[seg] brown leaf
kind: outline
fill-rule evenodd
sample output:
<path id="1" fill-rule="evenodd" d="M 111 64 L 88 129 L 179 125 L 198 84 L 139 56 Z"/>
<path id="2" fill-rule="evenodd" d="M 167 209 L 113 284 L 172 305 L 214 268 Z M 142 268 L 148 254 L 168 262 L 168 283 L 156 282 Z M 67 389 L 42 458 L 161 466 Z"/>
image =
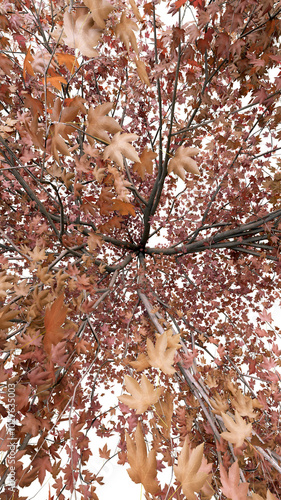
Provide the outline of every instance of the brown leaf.
<path id="1" fill-rule="evenodd" d="M 133 12 L 135 16 L 138 21 L 142 22 L 143 20 L 141 16 L 139 11 L 135 2 L 135 0 L 129 0 L 129 2 L 131 6 Z"/>
<path id="2" fill-rule="evenodd" d="M 91 145 L 93 145 L 96 139 L 100 139 L 105 142 L 109 144 L 111 140 L 107 132 L 114 134 L 118 132 L 122 131 L 122 128 L 114 118 L 107 116 L 107 114 L 113 109 L 113 103 L 107 102 L 93 108 L 91 105 L 88 114 L 88 125 L 86 131 L 88 140 Z"/>
<path id="3" fill-rule="evenodd" d="M 140 158 L 140 162 L 136 162 L 133 166 L 133 170 L 137 172 L 140 176 L 142 180 L 144 180 L 145 174 L 153 174 L 153 161 L 157 156 L 157 154 L 152 151 L 146 149 L 141 153 Z"/>
<path id="4" fill-rule="evenodd" d="M 252 399 L 250 396 L 244 395 L 240 389 L 237 389 L 236 394 L 235 392 L 234 398 L 231 398 L 231 401 L 232 405 L 238 413 L 242 416 L 247 416 L 248 418 L 255 419 L 257 416 L 257 414 L 254 410 L 254 403 L 256 402 L 258 403 L 257 399 Z"/>
<path id="5" fill-rule="evenodd" d="M 94 21 L 97 25 L 100 28 L 104 29 L 105 27 L 105 21 L 110 13 L 113 9 L 113 6 L 106 0 L 83 0 L 83 3 L 90 9 L 92 17 Z"/>
<path id="6" fill-rule="evenodd" d="M 107 445 L 106 443 L 103 448 L 99 448 L 99 455 L 101 458 L 108 459 L 110 458 L 110 450 L 108 450 Z"/>
<path id="7" fill-rule="evenodd" d="M 196 155 L 200 152 L 198 148 L 185 148 L 184 146 L 180 146 L 177 150 L 174 157 L 169 160 L 168 167 L 168 173 L 174 172 L 177 175 L 184 181 L 185 179 L 185 173 L 188 172 L 192 173 L 196 175 L 200 175 L 200 172 L 195 161 L 190 157 Z"/>
<path id="8" fill-rule="evenodd" d="M 11 309 L 10 310 L 10 305 L 8 304 L 0 310 L 0 330 L 5 330 L 9 328 L 13 325 L 11 322 L 11 320 L 17 317 L 19 312 L 17 310 Z"/>
<path id="9" fill-rule="evenodd" d="M 23 77 L 24 81 L 26 79 L 26 75 L 27 73 L 32 76 L 33 76 L 35 75 L 31 62 L 32 64 L 33 58 L 31 54 L 31 46 L 30 46 L 27 51 L 24 62 L 23 69 Z"/>
<path id="10" fill-rule="evenodd" d="M 138 135 L 134 134 L 124 133 L 121 135 L 119 131 L 114 136 L 112 141 L 110 145 L 105 148 L 103 156 L 104 160 L 109 158 L 120 166 L 122 170 L 124 167 L 123 158 L 122 154 L 127 158 L 135 162 L 140 162 L 140 159 L 135 149 L 129 142 L 133 141 L 138 139 Z"/>
<path id="11" fill-rule="evenodd" d="M 35 113 L 32 119 L 31 124 L 28 119 L 24 118 L 24 126 L 30 136 L 32 140 L 34 145 L 42 149 L 43 150 L 45 149 L 44 144 L 43 134 L 43 130 L 39 128 L 38 123 L 38 115 L 39 114 Z"/>
<path id="12" fill-rule="evenodd" d="M 252 433 L 252 423 L 247 424 L 246 422 L 240 415 L 236 410 L 235 412 L 235 421 L 231 416 L 224 413 L 221 413 L 224 423 L 228 431 L 222 432 L 221 435 L 227 441 L 234 444 L 238 447 L 242 446 L 246 437 L 250 437 Z"/>
<path id="13" fill-rule="evenodd" d="M 129 362 L 129 363 L 137 372 L 142 371 L 147 368 L 150 367 L 150 364 L 147 356 L 143 353 L 142 353 L 138 356 L 137 360 Z"/>
<path id="14" fill-rule="evenodd" d="M 141 483 L 147 492 L 155 496 L 159 492 L 160 488 L 156 478 L 157 472 L 156 468 L 157 464 L 156 459 L 156 450 L 151 450 L 147 456 L 146 444 L 142 433 L 140 424 L 138 423 L 135 434 L 135 441 L 126 433 L 126 437 L 128 460 L 130 467 L 127 471 L 131 479 L 136 483 Z"/>
<path id="15" fill-rule="evenodd" d="M 65 331 L 62 327 L 62 324 L 65 322 L 67 310 L 67 306 L 64 305 L 64 295 L 62 294 L 53 302 L 52 306 L 47 308 L 46 311 L 44 320 L 45 328 L 45 333 L 43 341 L 44 346 L 45 350 L 48 354 L 51 354 L 52 345 L 56 345 L 63 339 L 65 335 Z"/>
<path id="16" fill-rule="evenodd" d="M 64 40 L 65 44 L 74 49 L 79 49 L 82 55 L 89 57 L 94 57 L 98 56 L 98 52 L 94 48 L 97 44 L 101 35 L 101 30 L 94 22 L 86 8 L 79 8 L 75 14 L 66 11 L 64 14 Z"/>
<path id="17" fill-rule="evenodd" d="M 125 45 L 128 52 L 129 52 L 130 46 L 131 45 L 135 53 L 138 54 L 138 50 L 136 38 L 134 32 L 134 31 L 138 31 L 138 27 L 136 23 L 131 19 L 126 17 L 126 15 L 125 11 L 124 11 L 121 16 L 120 23 L 116 26 L 115 30 L 116 34 L 124 44 Z"/>
<path id="18" fill-rule="evenodd" d="M 139 60 L 140 59 L 135 59 L 136 66 L 138 75 L 140 79 L 145 85 L 149 86 L 151 85 L 147 74 L 146 67 L 143 61 Z"/>
<path id="19" fill-rule="evenodd" d="M 103 240 L 101 236 L 101 235 L 91 232 L 88 237 L 87 239 L 87 243 L 89 247 L 89 249 L 92 253 L 97 247 L 101 248 L 103 244 Z"/>
<path id="20" fill-rule="evenodd" d="M 167 391 L 164 395 L 155 405 L 155 410 L 159 420 L 159 424 L 161 425 L 164 436 L 168 439 L 170 435 L 171 422 L 173 413 L 173 397 L 171 393 Z"/>
<path id="21" fill-rule="evenodd" d="M 17 384 L 16 389 L 16 405 L 17 411 L 22 410 L 22 408 L 23 408 L 29 404 L 29 397 L 31 393 L 31 389 L 30 385 Z"/>
<path id="22" fill-rule="evenodd" d="M 183 492 L 188 500 L 197 500 L 197 496 L 194 494 L 199 492 L 205 484 L 208 474 L 205 472 L 200 471 L 202 463 L 203 457 L 203 449 L 204 445 L 203 443 L 195 448 L 191 449 L 187 437 L 184 444 L 184 445 L 180 454 L 178 458 L 178 465 L 174 466 L 174 470 L 176 478 L 181 484 Z"/>
<path id="23" fill-rule="evenodd" d="M 41 422 L 31 413 L 29 412 L 25 414 L 25 416 L 21 422 L 22 425 L 21 430 L 24 433 L 29 433 L 33 436 L 37 436 L 41 427 Z"/>
<path id="24" fill-rule="evenodd" d="M 169 375 L 173 375 L 176 370 L 172 366 L 174 361 L 174 357 L 176 350 L 180 347 L 174 348 L 168 348 L 167 332 L 165 332 L 157 338 L 155 346 L 150 339 L 147 339 L 147 346 L 148 360 L 151 366 L 156 368 L 160 368 L 165 374 Z"/>
<path id="25" fill-rule="evenodd" d="M 240 483 L 240 471 L 237 459 L 228 470 L 228 474 L 224 467 L 220 464 L 220 475 L 222 486 L 222 493 L 228 498 L 232 500 L 246 500 L 249 486 L 249 483 Z"/>
<path id="26" fill-rule="evenodd" d="M 157 402 L 163 391 L 163 388 L 159 387 L 156 390 L 154 387 L 143 373 L 140 385 L 136 380 L 129 376 L 125 375 L 125 385 L 127 390 L 131 395 L 126 394 L 118 397 L 119 400 L 131 408 L 136 410 L 138 414 L 144 413 L 149 407 Z"/>
<path id="27" fill-rule="evenodd" d="M 113 199 L 112 202 L 112 210 L 117 211 L 123 215 L 131 215 L 136 218 L 136 214 L 133 205 L 130 203 L 124 202 L 118 199 Z"/>

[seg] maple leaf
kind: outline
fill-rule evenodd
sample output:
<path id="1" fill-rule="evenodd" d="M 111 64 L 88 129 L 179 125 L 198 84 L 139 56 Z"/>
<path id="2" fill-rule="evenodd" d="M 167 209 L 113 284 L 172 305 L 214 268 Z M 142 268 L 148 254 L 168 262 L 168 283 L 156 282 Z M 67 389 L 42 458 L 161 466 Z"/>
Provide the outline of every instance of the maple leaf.
<path id="1" fill-rule="evenodd" d="M 93 19 L 97 25 L 99 27 L 103 29 L 105 28 L 105 21 L 112 10 L 113 10 L 113 6 L 106 0 L 83 0 L 83 3 L 90 9 L 91 13 Z"/>
<path id="2" fill-rule="evenodd" d="M 37 386 L 41 386 L 51 381 L 52 373 L 48 371 L 43 371 L 41 367 L 37 366 L 37 367 L 28 373 L 28 378 L 30 382 L 30 383 L 33 387 Z"/>
<path id="3" fill-rule="evenodd" d="M 60 91 L 62 89 L 62 85 L 60 84 L 67 84 L 67 80 L 62 76 L 58 75 L 56 76 L 48 77 L 46 78 L 47 84 L 49 84 L 56 88 L 56 89 Z"/>
<path id="4" fill-rule="evenodd" d="M 249 418 L 254 419 L 257 417 L 257 413 L 254 410 L 254 404 L 257 403 L 257 400 L 243 394 L 241 390 L 239 389 L 234 392 L 234 397 L 231 402 L 233 406 L 241 416 L 246 416 Z"/>
<path id="5" fill-rule="evenodd" d="M 13 65 L 9 58 L 2 54 L 0 54 L 0 66 L 2 70 L 6 75 L 10 75 L 11 71 L 12 71 Z M 25 69 L 24 78 L 25 80 L 26 72 L 26 66 Z"/>
<path id="6" fill-rule="evenodd" d="M 26 54 L 23 67 L 23 77 L 24 81 L 26 79 L 26 75 L 27 73 L 32 76 L 36 75 L 35 74 L 32 65 L 33 58 L 31 54 L 31 46 L 29 46 L 29 47 Z"/>
<path id="7" fill-rule="evenodd" d="M 77 97 L 69 100 L 69 103 L 65 102 L 65 104 L 70 104 L 62 109 L 62 104 L 59 98 L 55 101 L 52 111 L 52 120 L 54 124 L 52 127 L 52 135 L 51 151 L 56 161 L 59 163 L 59 159 L 58 152 L 66 156 L 70 156 L 71 152 L 65 142 L 65 139 L 68 139 L 68 134 L 73 132 L 73 128 L 69 125 L 66 125 L 70 122 L 73 122 L 77 115 L 79 111 L 86 114 L 86 109 L 83 103 L 85 100 L 78 96 Z"/>
<path id="8" fill-rule="evenodd" d="M 174 360 L 174 356 L 178 347 L 176 348 L 168 348 L 168 339 L 167 332 L 165 332 L 157 338 L 155 346 L 150 339 L 147 339 L 147 346 L 148 360 L 151 366 L 161 369 L 165 374 L 169 375 L 173 375 L 176 370 L 172 366 Z"/>
<path id="9" fill-rule="evenodd" d="M 137 372 L 142 371 L 147 368 L 150 367 L 150 364 L 147 356 L 143 353 L 142 353 L 138 356 L 137 360 L 129 362 L 129 363 Z"/>
<path id="10" fill-rule="evenodd" d="M 58 152 L 66 156 L 71 156 L 71 153 L 60 133 L 62 130 L 62 125 L 60 124 L 55 124 L 53 128 L 53 134 L 51 146 L 51 152 L 55 159 L 58 163 L 60 162 L 58 154 Z"/>
<path id="11" fill-rule="evenodd" d="M 48 51 L 44 50 L 41 50 L 36 52 L 33 56 L 31 63 L 31 65 L 34 71 L 35 72 L 43 74 L 50 68 L 55 69 L 56 65 L 55 66 L 55 61 Z"/>
<path id="12" fill-rule="evenodd" d="M 17 410 L 21 410 L 29 404 L 29 397 L 31 393 L 31 389 L 30 385 L 17 384 L 16 389 L 16 406 Z"/>
<path id="13" fill-rule="evenodd" d="M 150 406 L 156 403 L 159 399 L 163 391 L 163 388 L 159 387 L 156 390 L 154 387 L 149 381 L 143 373 L 140 385 L 136 380 L 129 376 L 125 375 L 125 385 L 128 392 L 131 393 L 131 396 L 126 394 L 118 397 L 120 401 L 128 406 L 133 409 L 135 409 L 138 414 L 144 413 Z"/>
<path id="14" fill-rule="evenodd" d="M 29 250 L 28 253 L 32 259 L 33 262 L 39 262 L 46 259 L 46 254 L 44 249 L 40 249 L 38 245 L 36 245 L 33 250 Z"/>
<path id="15" fill-rule="evenodd" d="M 14 285 L 14 289 L 17 296 L 26 296 L 28 293 L 30 289 L 30 286 L 27 284 L 28 280 L 26 279 L 24 280 L 23 280 L 17 284 Z"/>
<path id="16" fill-rule="evenodd" d="M 229 442 L 234 444 L 238 447 L 242 446 L 246 437 L 250 437 L 252 433 L 252 423 L 247 424 L 246 422 L 240 415 L 236 410 L 235 412 L 235 420 L 229 415 L 225 413 L 221 413 L 224 423 L 229 432 L 226 431 L 221 433 L 222 438 Z"/>
<path id="17" fill-rule="evenodd" d="M 5 330 L 11 327 L 12 325 L 11 320 L 12 320 L 17 317 L 19 313 L 18 312 L 17 310 L 10 309 L 10 305 L 8 304 L 0 310 L 0 330 Z"/>
<path id="18" fill-rule="evenodd" d="M 155 495 L 159 492 L 160 488 L 156 478 L 157 472 L 156 468 L 157 464 L 156 457 L 156 450 L 151 450 L 148 455 L 146 445 L 141 429 L 140 423 L 138 423 L 135 434 L 135 439 L 133 440 L 126 432 L 126 439 L 128 460 L 130 467 L 127 471 L 131 479 L 136 483 L 141 483 L 147 492 Z"/>
<path id="19" fill-rule="evenodd" d="M 150 150 L 146 149 L 144 149 L 140 156 L 140 162 L 136 162 L 133 166 L 133 170 L 137 172 L 140 176 L 142 180 L 144 180 L 145 174 L 153 174 L 153 160 L 157 157 L 156 153 Z"/>
<path id="20" fill-rule="evenodd" d="M 266 500 L 277 500 L 277 497 L 268 490 L 267 489 Z M 263 497 L 258 494 L 254 493 L 253 492 L 250 498 L 253 500 L 264 500 Z"/>
<path id="21" fill-rule="evenodd" d="M 201 151 L 197 148 L 185 148 L 184 146 L 180 146 L 177 150 L 174 157 L 169 160 L 168 167 L 168 173 L 174 172 L 177 175 L 184 181 L 186 172 L 192 173 L 196 175 L 200 175 L 200 172 L 195 161 L 190 157 L 196 155 Z"/>
<path id="22" fill-rule="evenodd" d="M 159 422 L 163 430 L 163 432 L 164 436 L 168 439 L 169 438 L 172 418 L 173 412 L 173 395 L 169 392 L 167 391 L 164 395 L 155 405 L 155 410 L 157 415 L 159 419 Z"/>
<path id="23" fill-rule="evenodd" d="M 128 203 L 130 202 L 129 197 L 129 191 L 127 188 L 133 186 L 130 182 L 125 180 L 124 175 L 121 175 L 118 170 L 114 167 L 110 165 L 108 167 L 108 172 L 109 172 L 113 175 L 114 179 L 114 186 L 116 193 L 117 191 L 118 199 L 120 200 Z"/>
<path id="24" fill-rule="evenodd" d="M 41 485 L 42 485 L 46 475 L 46 471 L 52 473 L 52 467 L 50 459 L 50 456 L 46 454 L 41 452 L 35 459 L 33 463 L 34 468 L 39 468 L 38 479 Z"/>
<path id="25" fill-rule="evenodd" d="M 125 202 L 118 199 L 112 199 L 112 203 L 111 208 L 112 210 L 117 211 L 121 213 L 121 215 L 131 215 L 136 218 L 136 214 L 133 205 L 130 203 Z"/>
<path id="26" fill-rule="evenodd" d="M 22 426 L 21 430 L 22 430 L 23 433 L 29 433 L 33 436 L 37 436 L 41 427 L 41 422 L 31 413 L 29 412 L 25 414 L 25 416 L 21 422 Z"/>
<path id="27" fill-rule="evenodd" d="M 89 109 L 88 116 L 88 123 L 86 131 L 88 135 L 88 140 L 91 145 L 94 145 L 95 139 L 99 139 L 107 143 L 112 142 L 107 132 L 114 134 L 118 132 L 122 131 L 122 128 L 114 118 L 107 116 L 107 115 L 112 109 L 114 104 L 107 102 L 93 108 L 92 105 Z"/>
<path id="28" fill-rule="evenodd" d="M 185 4 L 187 0 L 177 0 L 174 5 L 175 8 L 178 9 Z"/>
<path id="29" fill-rule="evenodd" d="M 94 48 L 97 44 L 101 35 L 101 30 L 94 22 L 86 8 L 79 8 L 75 14 L 66 11 L 64 14 L 64 40 L 65 44 L 72 48 L 77 49 L 81 52 L 82 55 L 89 57 L 95 57 L 99 54 Z"/>
<path id="30" fill-rule="evenodd" d="M 195 493 L 197 493 L 201 490 L 205 483 L 208 476 L 206 472 L 199 471 L 202 464 L 204 443 L 200 445 L 193 449 L 191 449 L 187 437 L 184 443 L 184 445 L 178 458 L 178 465 L 175 465 L 174 468 L 175 475 L 177 479 L 181 484 L 183 492 L 188 500 L 197 500 Z"/>
<path id="31" fill-rule="evenodd" d="M 66 350 L 66 342 L 60 342 L 55 345 L 52 344 L 51 349 L 51 354 L 50 358 L 54 364 L 55 363 L 61 367 L 65 366 L 68 360 L 69 356 L 68 352 Z"/>
<path id="32" fill-rule="evenodd" d="M 0 299 L 1 299 L 5 298 L 7 294 L 6 291 L 11 288 L 11 283 L 10 285 L 11 277 L 5 274 L 5 272 L 1 272 L 3 273 L 0 273 Z"/>
<path id="33" fill-rule="evenodd" d="M 181 336 L 180 333 L 176 334 L 174 334 L 174 332 L 172 328 L 168 328 L 164 333 L 166 334 L 167 342 L 167 347 L 169 348 L 173 348 L 178 349 L 182 347 L 180 341 Z M 157 338 L 159 338 L 161 336 L 157 334 Z"/>
<path id="34" fill-rule="evenodd" d="M 36 112 L 33 117 L 31 122 L 27 119 L 24 120 L 24 126 L 33 141 L 33 144 L 37 146 L 43 150 L 45 149 L 44 144 L 43 134 L 43 130 L 39 128 L 38 119 L 38 115 Z"/>
<path id="35" fill-rule="evenodd" d="M 89 245 L 89 249 L 92 253 L 97 247 L 101 248 L 103 244 L 103 240 L 101 236 L 101 235 L 91 232 L 88 237 L 87 239 L 88 247 Z"/>
<path id="36" fill-rule="evenodd" d="M 72 75 L 74 72 L 75 70 L 76 69 L 74 68 L 79 66 L 76 58 L 74 55 L 65 53 L 57 53 L 56 56 L 56 61 L 57 61 L 59 65 L 65 65 Z"/>
<path id="37" fill-rule="evenodd" d="M 149 78 L 147 74 L 146 67 L 143 61 L 139 60 L 140 59 L 135 59 L 136 66 L 138 75 L 141 81 L 146 85 L 150 87 L 151 84 L 150 83 Z"/>
<path id="38" fill-rule="evenodd" d="M 133 141 L 138 139 L 138 135 L 134 134 L 124 133 L 121 135 L 119 131 L 114 136 L 112 141 L 110 145 L 105 148 L 103 156 L 104 160 L 109 158 L 120 166 L 122 170 L 124 167 L 123 158 L 122 154 L 127 158 L 135 162 L 140 162 L 140 159 L 135 149 L 129 142 Z"/>
<path id="39" fill-rule="evenodd" d="M 220 465 L 220 475 L 222 486 L 222 493 L 228 498 L 232 500 L 246 500 L 249 486 L 249 483 L 240 483 L 240 470 L 238 465 L 238 461 L 236 460 L 229 469 L 228 473 L 222 465 Z"/>
<path id="40" fill-rule="evenodd" d="M 143 20 L 143 18 L 142 18 L 135 2 L 135 0 L 129 0 L 129 2 L 130 4 L 134 14 L 138 21 L 142 22 Z"/>
<path id="41" fill-rule="evenodd" d="M 215 393 L 210 401 L 212 405 L 213 409 L 214 412 L 219 415 L 223 412 L 227 411 L 229 406 L 227 402 L 221 395 L 217 393 L 216 395 Z"/>
<path id="42" fill-rule="evenodd" d="M 103 448 L 99 448 L 99 455 L 101 458 L 108 459 L 110 458 L 110 450 L 108 450 L 107 445 L 106 443 Z"/>
<path id="43" fill-rule="evenodd" d="M 263 312 L 258 315 L 259 319 L 260 318 L 262 322 L 271 323 L 273 322 L 271 313 L 268 313 L 266 309 L 263 309 Z"/>
<path id="44" fill-rule="evenodd" d="M 115 30 L 116 34 L 124 44 L 128 52 L 129 52 L 130 46 L 131 43 L 132 48 L 136 54 L 138 54 L 138 50 L 136 38 L 134 32 L 134 31 L 138 31 L 138 27 L 136 23 L 131 19 L 126 17 L 126 15 L 125 11 L 124 11 L 121 16 L 120 23 L 116 26 Z"/>
<path id="45" fill-rule="evenodd" d="M 63 339 L 65 335 L 65 331 L 61 325 L 65 322 L 67 310 L 67 306 L 64 305 L 64 295 L 62 294 L 53 302 L 52 306 L 47 308 L 45 314 L 44 322 L 45 328 L 45 333 L 43 341 L 45 351 L 51 355 L 52 345 L 56 345 Z"/>

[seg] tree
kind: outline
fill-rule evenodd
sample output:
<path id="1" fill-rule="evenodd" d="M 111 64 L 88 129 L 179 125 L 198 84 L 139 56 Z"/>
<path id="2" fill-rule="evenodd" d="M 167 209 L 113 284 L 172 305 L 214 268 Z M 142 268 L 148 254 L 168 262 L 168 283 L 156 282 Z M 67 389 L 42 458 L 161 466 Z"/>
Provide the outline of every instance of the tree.
<path id="1" fill-rule="evenodd" d="M 51 475 L 49 499 L 65 499 L 75 491 L 78 498 L 97 499 L 96 487 L 101 478 L 94 475 L 88 463 L 91 457 L 91 432 L 106 438 L 119 433 L 118 462 L 126 466 L 132 480 L 143 485 L 147 499 L 219 498 L 267 500 L 281 498 L 280 371 L 280 334 L 269 312 L 279 298 L 281 261 L 279 248 L 281 227 L 279 139 L 281 78 L 280 67 L 281 5 L 275 0 L 220 1 L 190 0 L 165 1 L 87 0 L 67 3 L 61 0 L 1 0 L 1 142 L 0 243 L 1 252 L 0 299 L 2 414 L 1 439 L 1 498 L 23 499 L 24 488 Z M 115 391 L 117 383 L 122 385 L 119 398 L 113 393 L 111 408 L 102 408 L 101 393 Z M 158 472 L 172 466 L 172 481 L 168 484 L 160 483 Z M 99 453 L 108 460 L 112 454 L 106 445 Z M 68 457 L 67 465 L 60 464 L 63 453 Z M 14 386 L 14 403 L 8 398 Z"/>

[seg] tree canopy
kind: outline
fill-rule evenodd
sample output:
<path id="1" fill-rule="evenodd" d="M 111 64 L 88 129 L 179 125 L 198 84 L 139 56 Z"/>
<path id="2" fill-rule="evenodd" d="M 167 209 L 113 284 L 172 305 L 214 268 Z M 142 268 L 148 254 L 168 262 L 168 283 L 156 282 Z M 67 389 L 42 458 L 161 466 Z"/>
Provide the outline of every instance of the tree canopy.
<path id="1" fill-rule="evenodd" d="M 281 71 L 281 3 L 275 0 L 114 0 L 69 0 L 0 0 L 1 51 L 0 56 L 0 251 L 1 429 L 1 499 L 27 499 L 24 488 L 50 478 L 49 499 L 98 499 L 96 488 L 103 479 L 91 471 L 91 436 L 118 436 L 118 463 L 126 467 L 132 481 L 142 484 L 148 500 L 228 498 L 234 500 L 281 499 L 280 368 L 280 331 L 271 317 L 271 306 L 280 304 L 281 173 L 279 160 Z M 113 452 L 106 445 L 98 451 L 108 461 Z M 159 480 L 160 471 L 170 468 L 170 481 Z M 111 406 L 103 407 L 102 394 L 111 394 Z M 15 388 L 14 405 L 9 397 Z M 8 425 L 12 413 L 15 427 Z"/>

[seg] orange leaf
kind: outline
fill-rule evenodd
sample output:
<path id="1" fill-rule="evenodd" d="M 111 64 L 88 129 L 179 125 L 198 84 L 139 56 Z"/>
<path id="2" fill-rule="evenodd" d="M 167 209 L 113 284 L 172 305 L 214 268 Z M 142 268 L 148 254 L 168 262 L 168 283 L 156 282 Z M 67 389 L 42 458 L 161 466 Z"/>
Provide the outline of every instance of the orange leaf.
<path id="1" fill-rule="evenodd" d="M 111 207 L 112 211 L 117 211 L 121 213 L 121 215 L 129 215 L 129 214 L 135 217 L 136 215 L 133 205 L 129 203 L 121 201 L 122 200 L 117 199 L 113 199 L 112 202 L 113 202 Z"/>
<path id="2" fill-rule="evenodd" d="M 25 81 L 26 75 L 27 73 L 32 76 L 34 76 L 34 71 L 32 66 L 31 63 L 33 60 L 33 58 L 31 54 L 31 45 L 28 49 L 24 62 L 23 69 L 23 77 Z"/>
<path id="3" fill-rule="evenodd" d="M 150 150 L 145 149 L 140 156 L 140 162 L 136 162 L 133 166 L 133 170 L 137 172 L 140 176 L 142 180 L 144 180 L 145 174 L 152 174 L 153 172 L 153 161 L 157 156 L 157 154 Z"/>
<path id="4" fill-rule="evenodd" d="M 52 86 L 56 88 L 60 91 L 61 89 L 61 83 L 67 84 L 67 82 L 65 78 L 61 76 L 54 76 L 52 77 L 47 77 L 47 84 L 51 84 Z"/>
<path id="5" fill-rule="evenodd" d="M 59 65 L 63 65 L 64 64 L 71 73 L 72 74 L 73 74 L 75 70 L 75 66 L 78 67 L 78 63 L 76 58 L 74 55 L 65 53 L 60 53 L 56 54 L 56 59 Z"/>

